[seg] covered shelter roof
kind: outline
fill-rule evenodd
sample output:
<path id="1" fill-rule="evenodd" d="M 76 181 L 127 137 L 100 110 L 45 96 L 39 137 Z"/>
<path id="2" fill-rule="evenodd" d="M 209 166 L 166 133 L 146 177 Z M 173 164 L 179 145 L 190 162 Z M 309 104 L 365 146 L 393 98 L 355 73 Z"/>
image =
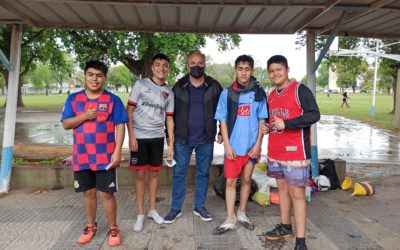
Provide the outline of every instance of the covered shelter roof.
<path id="1" fill-rule="evenodd" d="M 400 39 L 400 1 L 390 0 L 230 0 L 86 0 L 0 0 L 0 23 L 24 23 L 41 28 L 84 29 L 159 32 L 231 33 L 250 34 L 291 34 L 304 30 L 313 30 L 318 35 L 329 35 L 337 24 L 343 12 L 347 14 L 344 19 L 338 35 L 363 37 Z"/>

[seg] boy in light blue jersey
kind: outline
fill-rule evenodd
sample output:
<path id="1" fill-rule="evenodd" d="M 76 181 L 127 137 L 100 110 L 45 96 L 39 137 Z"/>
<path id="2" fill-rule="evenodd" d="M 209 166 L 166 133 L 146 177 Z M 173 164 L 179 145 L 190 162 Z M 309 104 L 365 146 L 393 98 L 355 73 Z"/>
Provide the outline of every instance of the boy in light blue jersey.
<path id="1" fill-rule="evenodd" d="M 254 62 L 253 58 L 247 55 L 241 55 L 236 59 L 235 64 L 236 79 L 232 85 L 228 88 L 224 89 L 220 97 L 215 117 L 215 119 L 221 121 L 221 131 L 225 148 L 224 171 L 226 182 L 226 195 L 227 217 L 226 221 L 221 225 L 213 230 L 213 234 L 218 235 L 237 228 L 237 220 L 248 229 L 254 229 L 253 223 L 251 223 L 246 214 L 246 208 L 251 186 L 251 176 L 256 162 L 260 155 L 263 135 L 260 131 L 260 126 L 268 116 L 266 101 L 266 95 L 263 89 L 252 75 L 253 73 Z M 237 179 L 241 174 L 242 182 L 240 193 L 240 205 L 235 216 L 234 208 L 236 197 L 236 185 Z"/>

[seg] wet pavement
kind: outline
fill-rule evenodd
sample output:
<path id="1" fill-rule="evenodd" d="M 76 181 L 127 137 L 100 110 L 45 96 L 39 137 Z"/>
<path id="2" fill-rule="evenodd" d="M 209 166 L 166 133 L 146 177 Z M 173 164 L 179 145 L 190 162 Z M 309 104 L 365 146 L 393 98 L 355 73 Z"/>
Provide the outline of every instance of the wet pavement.
<path id="1" fill-rule="evenodd" d="M 400 138 L 363 123 L 337 116 L 323 116 L 318 124 L 318 144 L 319 158 L 322 159 L 328 158 L 332 159 L 341 158 L 345 160 L 349 163 L 400 164 Z M 15 138 L 15 144 L 23 143 L 28 145 L 35 144 L 44 146 L 48 145 L 53 146 L 68 146 L 72 145 L 72 131 L 65 131 L 62 127 L 60 121 L 60 112 L 50 111 L 33 111 L 25 110 L 17 113 L 17 118 Z M 223 146 L 215 144 L 215 155 L 218 157 L 223 155 Z M 4 113 L 0 115 L 0 137 L 2 140 L 3 135 L 4 117 Z M 267 138 L 263 140 L 263 153 L 266 153 Z M 124 144 L 124 148 L 128 148 L 128 141 L 126 136 Z"/>
<path id="2" fill-rule="evenodd" d="M 175 223 L 158 225 L 146 218 L 143 231 L 136 233 L 132 229 L 137 213 L 135 196 L 132 186 L 121 188 L 116 194 L 118 209 L 117 221 L 120 227 L 122 236 L 122 246 L 113 249 L 149 249 L 193 250 L 205 249 L 214 250 L 293 249 L 295 240 L 291 238 L 284 240 L 270 241 L 261 235 L 280 222 L 278 205 L 263 207 L 254 202 L 248 202 L 247 215 L 255 224 L 255 230 L 248 230 L 241 226 L 235 230 L 219 236 L 211 235 L 212 230 L 225 220 L 226 212 L 224 200 L 214 194 L 211 185 L 208 193 L 207 207 L 214 217 L 213 221 L 205 222 L 193 214 L 193 187 L 189 185 L 182 211 L 182 215 Z M 308 215 L 306 237 L 308 248 L 312 250 L 322 249 L 327 250 L 349 249 L 353 250 L 374 249 L 399 249 L 398 245 L 400 234 L 400 220 L 398 188 L 400 184 L 400 176 L 371 180 L 376 184 L 377 194 L 373 196 L 351 197 L 350 191 L 334 190 L 314 194 L 308 206 Z M 76 241 L 85 224 L 85 217 L 83 212 L 82 195 L 74 192 L 72 187 L 59 190 L 14 190 L 4 197 L 0 197 L 0 249 L 109 249 L 107 242 L 107 223 L 101 202 L 98 203 L 97 219 L 99 231 L 90 243 L 84 246 L 78 245 Z M 171 186 L 161 186 L 158 193 L 156 208 L 162 216 L 169 212 L 171 201 Z M 148 206 L 146 194 L 146 210 Z"/>

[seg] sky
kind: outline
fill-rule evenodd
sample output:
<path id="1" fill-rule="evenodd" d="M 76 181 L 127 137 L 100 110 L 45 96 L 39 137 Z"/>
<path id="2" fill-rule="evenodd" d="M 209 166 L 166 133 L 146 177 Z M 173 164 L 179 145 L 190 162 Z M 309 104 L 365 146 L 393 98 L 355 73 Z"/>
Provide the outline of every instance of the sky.
<path id="1" fill-rule="evenodd" d="M 250 55 L 254 58 L 256 67 L 266 68 L 268 59 L 273 55 L 280 54 L 287 58 L 290 70 L 289 77 L 295 77 L 299 82 L 306 74 L 306 50 L 305 46 L 300 49 L 296 49 L 297 45 L 295 43 L 296 39 L 296 35 L 241 35 L 242 40 L 238 48 L 229 51 L 219 52 L 215 41 L 210 39 L 207 40 L 206 47 L 200 50 L 208 56 L 211 56 L 213 63 L 229 63 L 233 64 L 235 60 L 239 55 L 246 54 Z"/>

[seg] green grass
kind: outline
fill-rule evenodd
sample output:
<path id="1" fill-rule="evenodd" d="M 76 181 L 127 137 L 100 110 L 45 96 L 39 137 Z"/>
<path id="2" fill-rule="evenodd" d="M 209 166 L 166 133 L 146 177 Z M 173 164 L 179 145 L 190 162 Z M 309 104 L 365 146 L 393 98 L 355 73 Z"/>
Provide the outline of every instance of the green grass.
<path id="1" fill-rule="evenodd" d="M 332 94 L 328 97 L 323 93 L 317 93 L 317 101 L 321 114 L 330 115 L 336 115 L 364 122 L 381 128 L 390 129 L 394 129 L 394 115 L 388 113 L 392 111 L 393 105 L 393 96 L 381 94 L 376 94 L 375 111 L 375 119 L 371 118 L 372 94 L 350 93 L 349 95 L 350 99 L 348 101 L 350 108 L 345 107 L 341 108 L 342 100 L 342 94 Z"/>
<path id="2" fill-rule="evenodd" d="M 365 122 L 378 127 L 388 129 L 394 129 L 394 116 L 388 113 L 392 110 L 393 104 L 393 97 L 388 95 L 380 94 L 376 95 L 375 114 L 375 118 L 371 119 L 370 114 L 372 99 L 372 94 L 363 94 L 357 93 L 355 94 L 349 93 L 350 101 L 349 99 L 350 108 L 340 108 L 342 101 L 342 94 L 330 94 L 330 97 L 323 93 L 317 93 L 317 100 L 321 113 L 327 115 L 333 115 L 344 116 L 344 117 Z M 23 96 L 23 101 L 26 107 L 34 109 L 57 109 L 61 110 L 65 102 L 67 95 L 65 94 L 57 95 L 59 94 L 49 95 L 50 96 L 40 95 L 33 95 Z M 125 105 L 128 99 L 128 93 L 118 93 Z M 4 107 L 5 96 L 0 96 L 0 107 Z"/>
<path id="3" fill-rule="evenodd" d="M 13 158 L 13 164 L 24 165 L 32 164 L 33 165 L 53 165 L 58 159 L 45 160 L 35 161 L 25 159 L 21 158 Z"/>

